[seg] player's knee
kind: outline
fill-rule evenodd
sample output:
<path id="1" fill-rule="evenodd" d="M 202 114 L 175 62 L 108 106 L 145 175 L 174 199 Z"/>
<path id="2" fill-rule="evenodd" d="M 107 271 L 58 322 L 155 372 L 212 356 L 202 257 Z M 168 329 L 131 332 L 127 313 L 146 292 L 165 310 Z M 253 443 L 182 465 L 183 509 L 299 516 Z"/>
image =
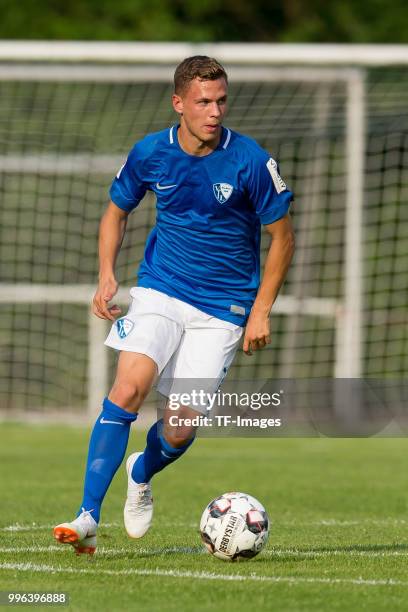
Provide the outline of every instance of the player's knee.
<path id="1" fill-rule="evenodd" d="M 125 410 L 135 413 L 139 410 L 147 394 L 147 390 L 137 383 L 133 382 L 125 382 L 115 382 L 109 395 L 109 399 Z"/>
<path id="2" fill-rule="evenodd" d="M 180 448 L 192 442 L 194 438 L 195 434 L 195 428 L 189 428 L 166 428 L 163 434 L 165 439 L 168 444 L 174 448 Z"/>

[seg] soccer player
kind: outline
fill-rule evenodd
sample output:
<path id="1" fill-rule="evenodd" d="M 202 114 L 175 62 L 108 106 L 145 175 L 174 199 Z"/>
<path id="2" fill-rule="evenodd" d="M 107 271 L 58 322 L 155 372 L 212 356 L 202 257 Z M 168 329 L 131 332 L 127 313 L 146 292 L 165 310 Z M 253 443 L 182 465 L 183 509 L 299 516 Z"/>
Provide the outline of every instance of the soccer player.
<path id="1" fill-rule="evenodd" d="M 123 460 L 127 446 L 130 427 L 153 384 L 158 380 L 158 390 L 166 397 L 177 381 L 206 379 L 206 392 L 215 392 L 232 362 L 242 335 L 244 350 L 248 355 L 270 343 L 270 312 L 291 261 L 294 248 L 293 232 L 288 212 L 292 196 L 279 174 L 277 162 L 253 140 L 222 126 L 227 106 L 228 75 L 218 61 L 205 56 L 194 56 L 184 60 L 175 70 L 172 102 L 180 124 L 147 136 L 135 145 L 113 182 L 110 192 L 111 201 L 101 220 L 99 240 L 99 284 L 92 304 L 95 316 L 114 322 L 105 344 L 120 351 L 115 382 L 103 404 L 90 438 L 83 497 L 76 519 L 53 528 L 58 542 L 72 544 L 77 553 L 93 553 L 96 547 L 96 536 L 102 502 L 113 477 Z M 170 427 L 168 406 L 163 417 L 148 431 L 145 451 L 131 454 L 127 461 L 128 489 L 124 513 L 125 527 L 130 537 L 139 538 L 150 528 L 153 512 L 151 480 L 155 474 L 181 457 L 194 441 L 195 427 Z M 132 301 L 127 315 L 116 319 L 122 313 L 117 305 L 109 305 L 118 289 L 115 273 L 115 262 L 124 236 L 128 215 L 136 209 L 148 189 L 156 195 L 157 220 L 146 242 L 144 258 L 139 268 L 137 286 L 130 290 Z M 262 279 L 260 284 L 260 229 L 262 223 L 271 239 Z M 205 412 L 202 407 L 182 406 L 178 413 L 179 419 Z"/>

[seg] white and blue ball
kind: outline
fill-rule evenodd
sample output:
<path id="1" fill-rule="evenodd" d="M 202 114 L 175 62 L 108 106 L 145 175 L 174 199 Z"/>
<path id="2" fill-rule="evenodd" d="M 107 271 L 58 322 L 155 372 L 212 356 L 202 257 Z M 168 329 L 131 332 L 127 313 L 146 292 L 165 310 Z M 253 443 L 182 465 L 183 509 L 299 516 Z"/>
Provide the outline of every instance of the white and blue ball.
<path id="1" fill-rule="evenodd" d="M 219 559 L 233 561 L 249 559 L 257 555 L 266 544 L 269 533 L 269 520 L 266 510 L 258 500 L 248 494 L 239 492 L 228 492 L 211 501 L 204 510 L 200 523 L 200 530 L 202 541 L 209 552 Z"/>

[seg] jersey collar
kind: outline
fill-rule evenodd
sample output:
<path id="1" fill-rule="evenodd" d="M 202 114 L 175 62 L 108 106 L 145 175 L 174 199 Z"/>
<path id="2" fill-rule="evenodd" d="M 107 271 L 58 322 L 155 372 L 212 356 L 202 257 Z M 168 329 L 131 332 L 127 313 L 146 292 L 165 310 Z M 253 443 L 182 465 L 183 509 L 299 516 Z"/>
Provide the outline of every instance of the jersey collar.
<path id="1" fill-rule="evenodd" d="M 230 142 L 231 136 L 231 130 L 222 126 L 222 133 L 219 145 L 218 145 L 216 150 L 222 149 L 226 150 Z M 178 140 L 177 135 L 177 131 L 179 127 L 179 124 L 175 124 L 169 128 L 169 143 L 176 146 L 181 150 Z"/>

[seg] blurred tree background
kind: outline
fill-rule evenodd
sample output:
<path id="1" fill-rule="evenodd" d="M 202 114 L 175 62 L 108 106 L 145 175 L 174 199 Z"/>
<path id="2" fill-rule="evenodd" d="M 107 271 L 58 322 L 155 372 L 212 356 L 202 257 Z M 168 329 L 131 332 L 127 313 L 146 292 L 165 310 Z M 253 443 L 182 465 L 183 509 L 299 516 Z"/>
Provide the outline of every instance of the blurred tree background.
<path id="1" fill-rule="evenodd" d="M 0 0 L 1 15 L 0 26 L 0 38 L 10 39 L 173 41 L 209 42 L 216 41 L 279 42 L 408 43 L 408 13 L 406 0 L 344 0 L 268 0 L 40 0 Z"/>

